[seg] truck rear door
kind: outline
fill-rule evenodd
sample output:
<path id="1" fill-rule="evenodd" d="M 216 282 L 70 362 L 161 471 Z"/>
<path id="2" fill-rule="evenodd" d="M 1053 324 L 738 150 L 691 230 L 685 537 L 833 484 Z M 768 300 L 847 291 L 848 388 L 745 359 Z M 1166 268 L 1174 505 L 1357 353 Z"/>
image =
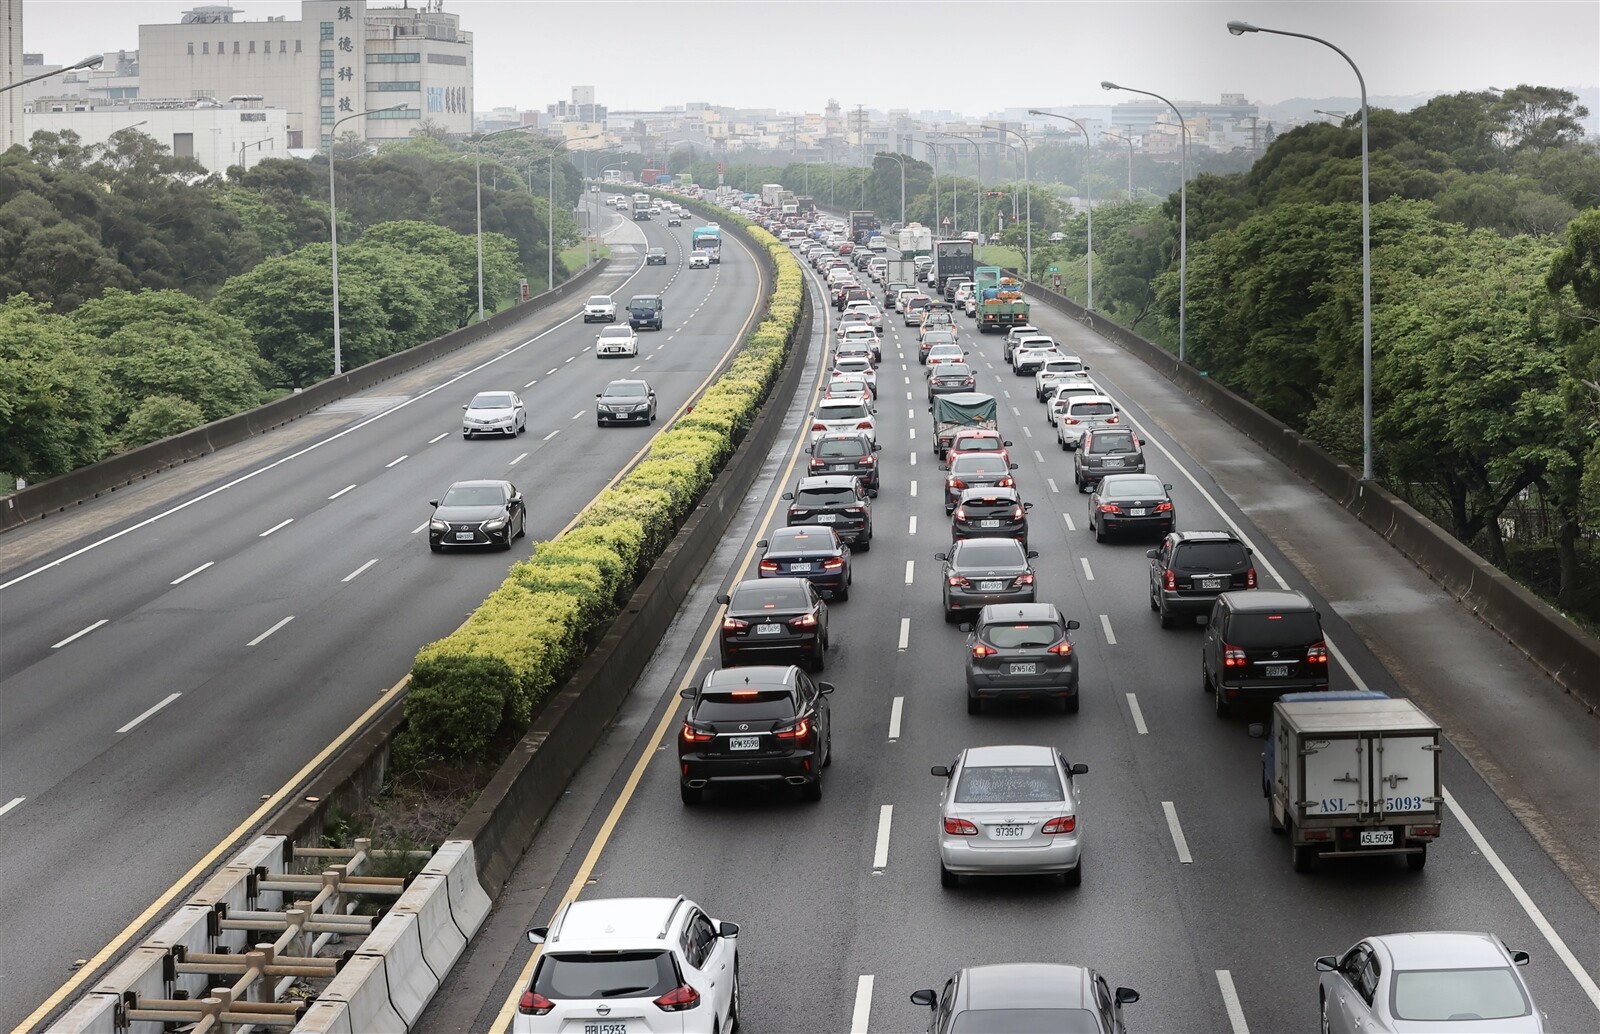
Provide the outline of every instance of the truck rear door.
<path id="1" fill-rule="evenodd" d="M 1428 735 L 1394 735 L 1373 739 L 1373 765 L 1376 777 L 1373 810 L 1383 814 L 1433 812 L 1438 806 L 1439 789 L 1435 783 L 1438 746 L 1435 737 Z"/>
<path id="2" fill-rule="evenodd" d="M 1355 817 L 1365 813 L 1370 798 L 1369 742 L 1365 737 L 1325 738 L 1307 737 L 1303 742 L 1303 761 L 1304 783 L 1302 788 L 1303 814 L 1306 818 Z M 1287 742 L 1279 745 L 1279 749 L 1292 752 L 1295 748 L 1291 737 Z"/>

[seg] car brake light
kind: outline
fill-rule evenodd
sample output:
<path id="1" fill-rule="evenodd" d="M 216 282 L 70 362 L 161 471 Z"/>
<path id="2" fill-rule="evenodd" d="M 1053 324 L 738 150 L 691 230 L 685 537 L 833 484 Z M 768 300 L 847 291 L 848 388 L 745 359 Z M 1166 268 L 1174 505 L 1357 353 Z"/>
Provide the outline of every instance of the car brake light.
<path id="1" fill-rule="evenodd" d="M 827 429 L 826 425 L 820 421 L 814 423 L 811 429 L 813 431 L 826 431 Z"/>
<path id="2" fill-rule="evenodd" d="M 957 520 L 964 521 L 968 518 L 964 507 L 958 506 L 953 513 L 954 518 Z"/>
<path id="3" fill-rule="evenodd" d="M 776 561 L 762 560 L 759 565 L 759 569 L 763 572 L 775 572 L 779 571 L 779 565 Z"/>
<path id="4" fill-rule="evenodd" d="M 871 422 L 867 420 L 863 420 L 857 424 L 857 429 L 871 430 L 873 426 Z"/>
<path id="5" fill-rule="evenodd" d="M 876 462 L 876 457 L 872 455 L 867 455 L 859 460 L 858 462 L 866 466 L 875 466 Z"/>
<path id="6" fill-rule="evenodd" d="M 1243 667 L 1247 665 L 1246 655 L 1242 648 L 1229 644 L 1223 644 L 1223 659 L 1225 668 Z"/>
<path id="7" fill-rule="evenodd" d="M 1246 571 L 1246 588 L 1252 589 L 1257 588 L 1257 573 L 1253 566 Z"/>
<path id="8" fill-rule="evenodd" d="M 1320 641 L 1309 648 L 1306 659 L 1309 663 L 1327 665 L 1329 657 L 1325 643 Z"/>
<path id="9" fill-rule="evenodd" d="M 844 558 L 836 557 L 825 560 L 823 566 L 825 570 L 838 570 L 843 568 L 844 564 Z"/>
<path id="10" fill-rule="evenodd" d="M 826 466 L 826 464 L 824 460 L 816 458 L 812 458 L 809 462 L 809 466 L 814 469 Z"/>
<path id="11" fill-rule="evenodd" d="M 1174 508 L 1172 502 L 1163 502 L 1154 507 L 1154 512 L 1158 513 L 1167 512 L 1171 512 Z"/>
<path id="12" fill-rule="evenodd" d="M 1118 422 L 1118 417 L 1112 416 L 1108 418 L 1103 422 L 1110 424 L 1114 424 Z"/>
<path id="13" fill-rule="evenodd" d="M 859 506 L 853 506 L 844 508 L 845 513 L 858 516 L 864 513 L 864 508 Z"/>
<path id="14" fill-rule="evenodd" d="M 804 739 L 810 734 L 810 724 L 808 718 L 800 718 L 793 727 L 774 731 L 774 736 L 781 740 L 797 740 Z"/>
<path id="15" fill-rule="evenodd" d="M 947 479 L 947 488 L 959 490 L 960 489 L 964 489 L 968 486 L 964 482 L 957 478 L 952 477 L 952 478 Z"/>
<path id="16" fill-rule="evenodd" d="M 729 617 L 725 617 L 723 623 L 723 628 L 725 632 L 742 630 L 748 626 L 748 622 L 742 620 Z"/>
<path id="17" fill-rule="evenodd" d="M 1070 656 L 1074 650 L 1071 641 L 1064 641 L 1048 648 L 1047 652 L 1063 657 Z"/>
<path id="18" fill-rule="evenodd" d="M 971 649 L 972 656 L 976 658 L 982 658 L 994 655 L 999 651 L 980 642 L 974 645 Z"/>
<path id="19" fill-rule="evenodd" d="M 1175 573 L 1171 570 L 1166 570 L 1163 576 L 1163 589 L 1170 592 L 1176 591 L 1176 580 Z"/>
<path id="20" fill-rule="evenodd" d="M 974 823 L 967 819 L 946 817 L 943 821 L 943 829 L 946 834 L 969 836 L 977 835 L 978 829 Z"/>
<path id="21" fill-rule="evenodd" d="M 1016 578 L 1013 583 L 1013 587 L 1020 587 L 1034 584 L 1034 575 L 1031 573 L 1024 573 Z"/>
<path id="22" fill-rule="evenodd" d="M 1075 832 L 1076 822 L 1075 816 L 1059 816 L 1046 822 L 1041 829 L 1041 833 L 1053 835 Z"/>
<path id="23" fill-rule="evenodd" d="M 686 720 L 680 733 L 680 738 L 686 743 L 703 743 L 712 741 L 715 737 L 714 733 L 696 729 Z"/>
<path id="24" fill-rule="evenodd" d="M 1122 512 L 1119 506 L 1109 503 L 1103 503 L 1098 508 L 1099 512 L 1109 514 L 1119 514 Z"/>
<path id="25" fill-rule="evenodd" d="M 947 580 L 949 585 L 953 587 L 969 587 L 969 582 L 966 577 L 957 575 L 950 575 Z"/>
<path id="26" fill-rule="evenodd" d="M 678 1012 L 687 1011 L 695 1008 L 699 1005 L 701 997 L 698 991 L 688 984 L 684 984 L 672 990 L 655 1000 L 654 1004 L 664 1012 Z"/>
<path id="27" fill-rule="evenodd" d="M 520 1014 L 525 1015 L 543 1016 L 549 1013 L 553 1008 L 553 1002 L 536 992 L 530 990 L 523 993 L 519 1001 L 518 1010 Z"/>
<path id="28" fill-rule="evenodd" d="M 1014 509 L 1011 516 L 1013 520 L 1022 520 L 1025 516 L 1025 510 L 1019 503 Z"/>
<path id="29" fill-rule="evenodd" d="M 1015 479 L 1009 475 L 997 482 L 997 487 L 1015 487 Z"/>
<path id="30" fill-rule="evenodd" d="M 790 627 L 799 628 L 815 628 L 818 623 L 815 614 L 804 614 L 789 620 Z"/>

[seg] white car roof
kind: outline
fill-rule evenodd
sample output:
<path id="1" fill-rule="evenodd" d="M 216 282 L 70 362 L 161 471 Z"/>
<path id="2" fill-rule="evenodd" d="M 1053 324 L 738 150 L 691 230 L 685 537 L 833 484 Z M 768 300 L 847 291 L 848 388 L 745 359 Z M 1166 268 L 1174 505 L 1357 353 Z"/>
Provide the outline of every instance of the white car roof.
<path id="1" fill-rule="evenodd" d="M 635 336 L 631 326 L 623 325 L 621 326 L 610 326 L 602 328 L 600 332 L 600 337 L 621 337 L 623 338 Z"/>
<path id="2" fill-rule="evenodd" d="M 556 925 L 552 927 L 548 949 L 556 952 L 592 949 L 613 950 L 624 948 L 671 948 L 670 939 L 666 936 L 681 917 L 688 914 L 688 902 L 673 898 L 617 898 L 613 899 L 582 899 L 571 902 Z"/>

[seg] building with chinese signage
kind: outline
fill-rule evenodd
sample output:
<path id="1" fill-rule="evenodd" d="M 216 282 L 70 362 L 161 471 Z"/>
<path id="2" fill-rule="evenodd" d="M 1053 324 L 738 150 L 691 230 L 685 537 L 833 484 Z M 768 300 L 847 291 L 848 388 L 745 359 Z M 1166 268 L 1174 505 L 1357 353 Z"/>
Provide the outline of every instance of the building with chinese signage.
<path id="1" fill-rule="evenodd" d="M 452 135 L 472 132 L 473 37 L 459 28 L 459 16 L 442 11 L 442 0 L 429 0 L 416 7 L 376 7 L 362 0 L 302 0 L 300 21 L 236 19 L 242 10 L 222 5 L 197 7 L 185 13 L 180 24 L 140 25 L 140 92 L 143 97 L 207 98 L 224 103 L 232 97 L 253 97 L 266 107 L 286 110 L 289 147 L 322 151 L 348 134 L 374 142 L 405 138 L 426 121 Z"/>

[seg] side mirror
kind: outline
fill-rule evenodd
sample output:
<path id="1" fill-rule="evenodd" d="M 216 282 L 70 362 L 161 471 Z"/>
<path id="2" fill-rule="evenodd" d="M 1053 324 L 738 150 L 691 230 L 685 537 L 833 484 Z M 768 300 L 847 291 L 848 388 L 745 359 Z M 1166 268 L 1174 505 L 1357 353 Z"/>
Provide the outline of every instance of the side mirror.
<path id="1" fill-rule="evenodd" d="M 1082 370 L 1087 370 L 1092 369 L 1090 365 L 1086 363 L 1082 365 Z"/>
<path id="2" fill-rule="evenodd" d="M 934 777 L 947 778 L 951 775 L 948 767 L 943 765 L 931 766 L 930 772 Z"/>
<path id="3" fill-rule="evenodd" d="M 1252 738 L 1261 739 L 1265 739 L 1265 727 L 1264 723 L 1257 722 L 1251 723 L 1247 726 L 1247 735 Z"/>
<path id="4" fill-rule="evenodd" d="M 1013 446 L 1013 442 L 1009 441 L 1003 441 L 1003 447 L 1009 448 Z"/>
<path id="5" fill-rule="evenodd" d="M 818 682 L 817 685 L 819 692 L 824 695 L 830 695 L 834 693 L 836 689 L 835 685 L 829 682 Z"/>
<path id="6" fill-rule="evenodd" d="M 1008 469 L 1013 470 L 1018 469 L 1019 464 L 1013 463 L 1008 464 Z"/>
<path id="7" fill-rule="evenodd" d="M 769 542 L 765 539 L 761 540 L 758 540 L 757 544 L 758 548 L 764 549 L 768 548 Z"/>
<path id="8" fill-rule="evenodd" d="M 469 405 L 465 404 L 464 403 L 461 407 L 464 411 L 469 409 Z"/>
<path id="9" fill-rule="evenodd" d="M 654 390 L 650 390 L 647 394 L 649 398 L 656 398 L 656 393 Z"/>
<path id="10" fill-rule="evenodd" d="M 1515 965 L 1521 966 L 1529 964 L 1530 960 L 1530 956 L 1528 952 L 1523 950 L 1509 950 L 1510 955 L 1512 960 Z"/>
<path id="11" fill-rule="evenodd" d="M 439 506 L 439 502 L 436 498 L 432 500 L 429 500 L 429 506 L 436 508 Z"/>
<path id="12" fill-rule="evenodd" d="M 974 624 L 970 622 L 965 622 L 958 624 L 958 630 L 964 632 L 972 632 L 974 628 Z"/>
<path id="13" fill-rule="evenodd" d="M 1166 491 L 1170 492 L 1172 489 L 1172 484 L 1164 484 L 1163 486 Z"/>
<path id="14" fill-rule="evenodd" d="M 1088 770 L 1088 765 L 1081 763 L 1070 765 L 1069 773 L 1074 776 L 1087 774 Z"/>
<path id="15" fill-rule="evenodd" d="M 1136 990 L 1126 987 L 1118 987 L 1115 991 L 1115 1000 L 1118 1005 L 1123 1005 L 1132 1004 L 1138 1002 L 1140 998 L 1139 994 Z"/>
<path id="16" fill-rule="evenodd" d="M 1026 558 L 1030 560 L 1038 557 L 1039 553 L 1037 551 L 1029 550 L 1026 553 Z"/>
<path id="17" fill-rule="evenodd" d="M 740 931 L 740 926 L 736 923 L 725 921 L 721 921 L 718 925 L 718 936 L 731 939 L 737 937 Z"/>
<path id="18" fill-rule="evenodd" d="M 1025 511 L 1030 511 L 1033 507 L 1034 504 L 1030 502 L 1026 502 L 1022 504 Z"/>
<path id="19" fill-rule="evenodd" d="M 787 500 L 793 500 L 795 495 L 791 492 L 785 492 L 781 497 L 782 499 Z"/>
<path id="20" fill-rule="evenodd" d="M 1076 619 L 1068 619 L 1066 623 L 1066 628 L 1070 631 L 1081 629 L 1081 623 Z"/>
<path id="21" fill-rule="evenodd" d="M 1338 972 L 1337 957 L 1330 955 L 1319 957 L 1314 961 L 1315 969 L 1320 972 Z"/>
<path id="22" fill-rule="evenodd" d="M 715 595 L 715 601 L 720 604 L 727 605 L 731 603 L 731 595 L 726 593 L 725 593 Z"/>
<path id="23" fill-rule="evenodd" d="M 873 447 L 873 451 L 877 452 L 878 451 L 882 451 L 882 447 L 881 444 L 877 444 L 875 443 Z"/>
<path id="24" fill-rule="evenodd" d="M 1151 559 L 1157 559 L 1159 555 L 1159 550 L 1153 548 L 1146 550 L 1145 555 Z"/>
<path id="25" fill-rule="evenodd" d="M 595 393 L 594 397 L 598 399 L 602 397 L 602 393 Z"/>
<path id="26" fill-rule="evenodd" d="M 948 554 L 942 552 L 934 554 L 934 559 L 943 562 L 948 562 L 949 558 Z"/>
<path id="27" fill-rule="evenodd" d="M 937 997 L 934 989 L 922 989 L 913 992 L 910 996 L 910 1001 L 914 1004 L 925 1006 L 931 1009 L 935 1007 L 937 1002 Z"/>
<path id="28" fill-rule="evenodd" d="M 544 943 L 548 934 L 548 927 L 528 929 L 526 936 L 529 942 L 536 945 Z"/>

